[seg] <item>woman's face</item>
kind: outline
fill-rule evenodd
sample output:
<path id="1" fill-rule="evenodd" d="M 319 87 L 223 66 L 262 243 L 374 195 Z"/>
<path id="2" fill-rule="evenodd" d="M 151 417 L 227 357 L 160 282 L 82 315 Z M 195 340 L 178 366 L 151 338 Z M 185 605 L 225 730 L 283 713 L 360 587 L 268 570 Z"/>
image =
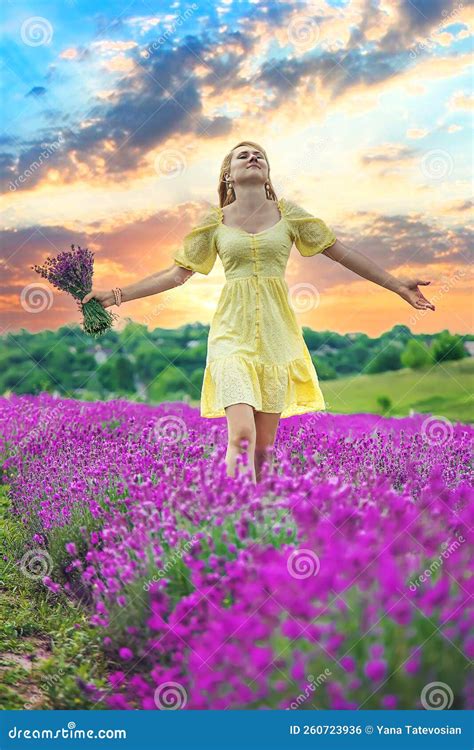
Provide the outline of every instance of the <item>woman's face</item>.
<path id="1" fill-rule="evenodd" d="M 251 146 L 244 145 L 236 148 L 233 152 L 230 167 L 230 177 L 233 182 L 241 184 L 248 183 L 260 183 L 264 184 L 268 177 L 268 164 L 262 152 Z"/>

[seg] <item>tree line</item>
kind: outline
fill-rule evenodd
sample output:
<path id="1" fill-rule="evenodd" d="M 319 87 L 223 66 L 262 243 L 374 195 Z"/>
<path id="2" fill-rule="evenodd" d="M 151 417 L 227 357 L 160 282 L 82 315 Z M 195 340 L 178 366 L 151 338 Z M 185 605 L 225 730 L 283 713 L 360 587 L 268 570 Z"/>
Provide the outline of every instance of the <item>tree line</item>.
<path id="1" fill-rule="evenodd" d="M 128 320 L 122 331 L 112 329 L 97 340 L 91 339 L 78 324 L 66 325 L 54 331 L 47 330 L 34 334 L 24 329 L 0 336 L 0 393 L 36 394 L 46 391 L 65 397 L 74 397 L 93 400 L 117 396 L 153 402 L 180 400 L 198 401 L 205 367 L 209 326 L 198 323 L 188 324 L 175 329 L 156 328 L 151 331 L 147 326 Z M 342 334 L 330 331 L 316 331 L 303 326 L 303 335 L 321 381 L 360 373 L 369 374 L 405 368 L 420 369 L 445 360 L 459 359 L 469 356 L 469 342 L 474 341 L 474 336 L 451 334 L 447 329 L 437 334 L 414 334 L 405 325 L 397 325 L 379 337 L 372 338 L 361 332 Z"/>

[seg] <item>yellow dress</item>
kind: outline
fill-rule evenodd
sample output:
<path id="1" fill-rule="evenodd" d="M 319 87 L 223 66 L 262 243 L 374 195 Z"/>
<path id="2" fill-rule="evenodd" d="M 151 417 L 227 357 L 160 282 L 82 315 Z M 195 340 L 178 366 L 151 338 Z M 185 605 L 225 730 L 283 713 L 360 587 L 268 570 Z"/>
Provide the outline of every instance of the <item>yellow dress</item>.
<path id="1" fill-rule="evenodd" d="M 323 222 L 292 201 L 282 197 L 278 202 L 281 220 L 257 234 L 223 224 L 223 210 L 216 204 L 206 210 L 195 228 L 187 234 L 173 259 L 177 265 L 207 275 L 213 267 L 218 254 L 221 259 L 226 277 L 209 330 L 206 364 L 201 391 L 201 417 L 225 417 L 225 406 L 242 402 L 252 405 L 257 411 L 281 413 L 281 418 L 325 409 L 325 401 L 318 382 L 318 377 L 289 297 L 289 289 L 284 274 L 293 242 L 302 256 L 311 256 L 321 252 L 337 241 L 333 231 Z"/>

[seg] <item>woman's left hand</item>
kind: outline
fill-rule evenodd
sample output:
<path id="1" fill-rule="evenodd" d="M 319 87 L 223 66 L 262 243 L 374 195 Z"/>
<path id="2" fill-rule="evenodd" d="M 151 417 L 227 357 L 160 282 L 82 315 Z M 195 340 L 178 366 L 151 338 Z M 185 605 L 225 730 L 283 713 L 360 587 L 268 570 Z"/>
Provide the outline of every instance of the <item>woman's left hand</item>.
<path id="1" fill-rule="evenodd" d="M 430 281 L 424 281 L 414 278 L 416 279 L 404 279 L 400 281 L 400 286 L 397 290 L 397 293 L 410 304 L 417 309 L 430 309 L 435 311 L 435 306 L 427 300 L 418 288 L 418 285 L 427 285 L 431 283 Z"/>

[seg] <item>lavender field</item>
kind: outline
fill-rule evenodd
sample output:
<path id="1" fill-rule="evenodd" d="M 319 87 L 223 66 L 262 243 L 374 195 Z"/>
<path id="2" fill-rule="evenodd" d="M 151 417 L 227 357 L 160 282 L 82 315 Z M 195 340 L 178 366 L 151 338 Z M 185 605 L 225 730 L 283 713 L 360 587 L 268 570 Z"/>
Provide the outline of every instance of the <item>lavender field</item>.
<path id="1" fill-rule="evenodd" d="M 8 690 L 3 696 L 3 707 L 162 709 L 474 709 L 474 684 L 469 667 L 474 656 L 472 552 L 472 453 L 474 427 L 425 414 L 401 419 L 362 414 L 345 416 L 317 413 L 281 420 L 272 468 L 255 487 L 242 462 L 238 476 L 228 477 L 225 470 L 226 422 L 200 418 L 198 410 L 177 402 L 152 406 L 117 401 L 89 403 L 43 395 L 0 398 L 5 533 L 2 537 L 4 575 L 0 576 L 14 614 L 24 596 L 33 613 L 28 627 L 3 623 L 2 669 L 29 637 L 30 648 L 16 677 L 20 684 L 29 669 L 38 694 L 15 704 Z M 65 637 L 75 646 L 60 650 Z"/>

